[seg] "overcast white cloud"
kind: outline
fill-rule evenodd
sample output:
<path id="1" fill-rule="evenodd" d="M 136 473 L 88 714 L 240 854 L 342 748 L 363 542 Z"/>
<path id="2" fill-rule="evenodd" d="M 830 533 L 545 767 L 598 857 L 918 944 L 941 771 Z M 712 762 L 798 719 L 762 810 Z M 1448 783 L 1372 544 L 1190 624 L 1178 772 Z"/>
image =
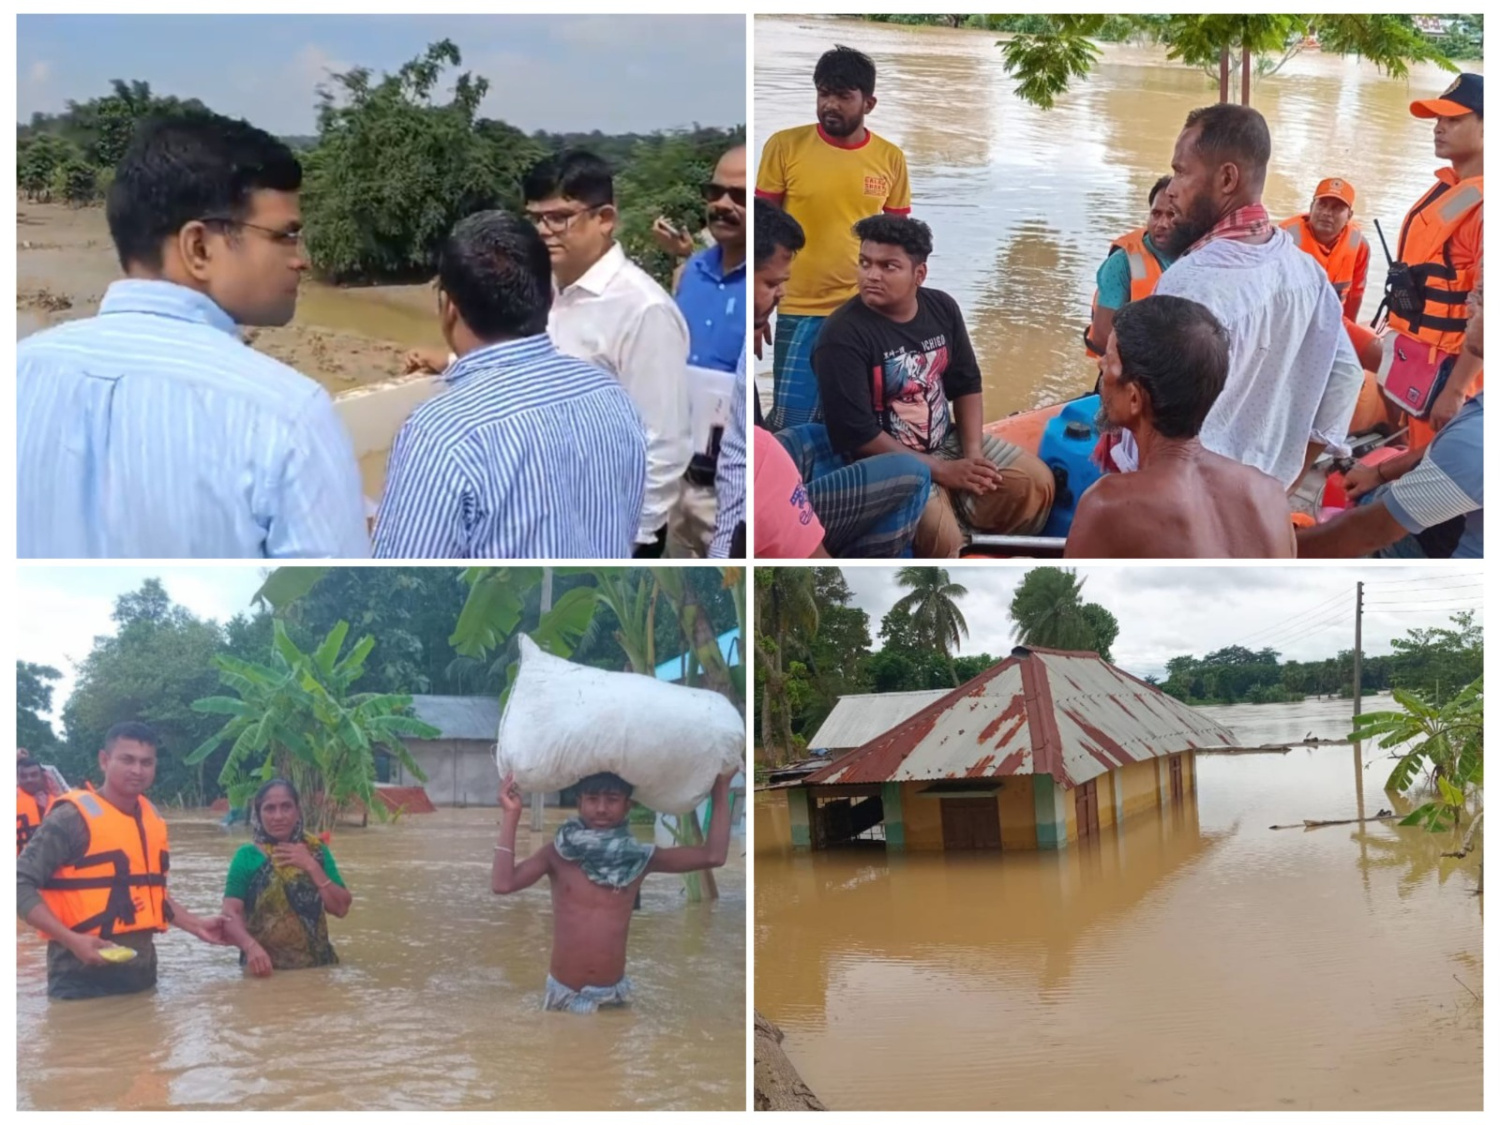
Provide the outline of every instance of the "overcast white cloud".
<path id="1" fill-rule="evenodd" d="M 76 665 L 86 657 L 96 636 L 115 634 L 111 617 L 116 597 L 139 589 L 145 579 L 158 576 L 171 599 L 199 617 L 221 621 L 251 610 L 251 597 L 263 582 L 264 569 L 256 567 L 49 566 L 48 568 L 22 567 L 17 578 L 14 620 L 18 660 L 55 667 L 64 677 L 54 685 L 52 715 L 59 716 L 76 680 Z"/>
<path id="2" fill-rule="evenodd" d="M 1390 651 L 1390 641 L 1412 628 L 1444 624 L 1455 608 L 1476 608 L 1482 621 L 1482 566 L 1455 563 L 1439 567 L 1350 566 L 1152 567 L 1078 566 L 1086 600 L 1104 604 L 1119 620 L 1120 634 L 1112 649 L 1116 662 L 1136 675 L 1164 675 L 1166 660 L 1181 654 L 1203 654 L 1238 642 L 1255 649 L 1274 647 L 1284 659 L 1315 660 L 1353 646 L 1355 583 L 1365 581 L 1364 647 L 1374 655 Z M 1005 655 L 1014 645 L 1008 605 L 1028 566 L 950 565 L 950 577 L 970 591 L 959 603 L 970 630 L 960 654 Z M 841 569 L 858 605 L 869 613 L 874 644 L 882 617 L 905 591 L 896 584 L 894 567 L 848 566 Z"/>

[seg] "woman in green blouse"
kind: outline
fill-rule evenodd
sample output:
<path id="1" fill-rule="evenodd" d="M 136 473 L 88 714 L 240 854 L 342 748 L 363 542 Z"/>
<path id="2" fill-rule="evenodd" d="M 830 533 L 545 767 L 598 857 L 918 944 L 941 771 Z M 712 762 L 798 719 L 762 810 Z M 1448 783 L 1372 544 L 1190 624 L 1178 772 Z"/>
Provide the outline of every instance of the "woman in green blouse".
<path id="1" fill-rule="evenodd" d="M 255 976 L 269 976 L 273 969 L 298 969 L 339 963 L 327 932 L 327 914 L 346 917 L 353 898 L 345 886 L 328 845 L 305 831 L 297 791 L 289 781 L 278 778 L 264 784 L 252 800 L 250 814 L 253 842 L 241 846 L 231 861 L 223 903 L 227 937 L 241 949 L 241 961 Z"/>

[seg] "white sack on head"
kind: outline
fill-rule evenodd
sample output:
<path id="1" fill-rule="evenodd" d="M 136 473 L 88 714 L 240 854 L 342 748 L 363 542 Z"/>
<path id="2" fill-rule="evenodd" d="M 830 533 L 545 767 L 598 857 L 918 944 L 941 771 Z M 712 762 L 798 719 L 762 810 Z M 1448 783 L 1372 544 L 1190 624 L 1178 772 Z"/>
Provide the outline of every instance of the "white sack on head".
<path id="1" fill-rule="evenodd" d="M 524 790 L 549 792 L 564 789 L 591 774 L 611 771 L 634 786 L 634 798 L 649 808 L 668 813 L 686 813 L 707 797 L 717 776 L 740 766 L 745 744 L 744 722 L 733 704 L 716 692 L 670 684 L 645 675 L 603 671 L 578 665 L 544 652 L 527 636 L 520 638 L 521 668 L 502 715 L 497 738 L 497 761 L 502 778 L 510 773 Z"/>

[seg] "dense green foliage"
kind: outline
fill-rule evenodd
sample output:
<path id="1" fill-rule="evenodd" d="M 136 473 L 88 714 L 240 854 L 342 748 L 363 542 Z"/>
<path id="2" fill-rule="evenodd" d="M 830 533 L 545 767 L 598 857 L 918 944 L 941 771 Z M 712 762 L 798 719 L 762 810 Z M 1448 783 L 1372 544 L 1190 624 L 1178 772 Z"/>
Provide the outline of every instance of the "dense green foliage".
<path id="1" fill-rule="evenodd" d="M 53 752 L 58 740 L 52 726 L 45 716 L 52 706 L 53 682 L 61 678 L 61 673 L 53 667 L 17 660 L 17 747 L 27 749 L 35 756 Z"/>
<path id="2" fill-rule="evenodd" d="M 348 282 L 408 280 L 432 275 L 438 244 L 458 219 L 491 207 L 520 208 L 522 177 L 539 159 L 571 147 L 588 148 L 612 165 L 620 217 L 617 236 L 629 256 L 669 288 L 674 263 L 651 239 L 650 224 L 662 214 L 683 230 L 698 231 L 704 224 L 704 207 L 698 190 L 725 149 L 745 141 L 745 130 L 698 127 L 678 132 L 622 135 L 526 133 L 506 122 L 477 116 L 489 82 L 469 72 L 451 73 L 463 64 L 459 47 L 442 39 L 392 73 L 378 76 L 363 66 L 332 76 L 319 93 L 317 137 L 284 137 L 298 152 L 305 169 L 303 208 L 313 269 L 329 280 Z M 137 123 L 147 116 L 206 112 L 201 101 L 154 97 L 147 82 L 114 81 L 111 95 L 69 105 L 65 114 L 36 116 L 18 131 L 18 187 L 27 199 L 87 203 L 101 199 Z M 452 87 L 447 101 L 437 100 L 438 90 Z"/>
<path id="3" fill-rule="evenodd" d="M 1352 696 L 1353 658 L 1352 648 L 1318 662 L 1282 661 L 1274 649 L 1253 650 L 1233 645 L 1201 657 L 1182 655 L 1167 661 L 1168 678 L 1161 685 L 1164 691 L 1189 703 L 1268 703 L 1296 701 L 1308 695 Z M 1393 640 L 1391 654 L 1363 656 L 1361 671 L 1362 694 L 1400 688 L 1433 700 L 1448 699 L 1481 674 L 1483 665 L 1483 632 L 1470 612 L 1454 614 L 1451 628 L 1410 629 L 1406 637 Z"/>

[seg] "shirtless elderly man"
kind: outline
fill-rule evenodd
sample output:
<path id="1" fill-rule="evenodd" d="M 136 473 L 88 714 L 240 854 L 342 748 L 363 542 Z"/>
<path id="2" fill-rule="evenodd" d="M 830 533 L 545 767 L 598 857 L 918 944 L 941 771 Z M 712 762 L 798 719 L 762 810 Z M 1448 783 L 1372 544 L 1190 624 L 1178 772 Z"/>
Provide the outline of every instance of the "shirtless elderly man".
<path id="1" fill-rule="evenodd" d="M 1224 386 L 1229 366 L 1229 340 L 1223 327 L 1206 307 L 1181 297 L 1154 295 L 1128 304 L 1118 312 L 1102 363 L 1100 427 L 1108 431 L 1129 430 L 1139 450 L 1139 472 L 1103 476 L 1080 499 L 1065 550 L 1066 557 L 1293 557 L 1295 550 L 1290 509 L 1282 484 L 1266 473 L 1207 450 L 1198 439 L 1201 426 Z"/>

